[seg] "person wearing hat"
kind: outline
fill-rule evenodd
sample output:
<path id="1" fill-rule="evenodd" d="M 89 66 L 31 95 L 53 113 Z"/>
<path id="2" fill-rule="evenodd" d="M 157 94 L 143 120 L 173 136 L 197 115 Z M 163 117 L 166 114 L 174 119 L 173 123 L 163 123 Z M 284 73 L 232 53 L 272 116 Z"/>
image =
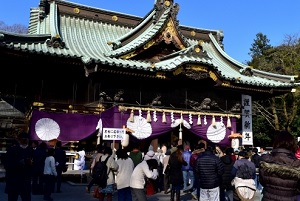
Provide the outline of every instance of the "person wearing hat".
<path id="1" fill-rule="evenodd" d="M 6 178 L 5 176 L 6 182 L 5 192 L 8 196 L 8 201 L 17 201 L 20 195 L 21 201 L 31 201 L 31 186 L 32 166 L 33 152 L 29 144 L 29 136 L 27 132 L 22 132 L 18 137 L 18 144 L 10 147 L 6 153 L 6 158 L 4 166 L 6 173 Z"/>

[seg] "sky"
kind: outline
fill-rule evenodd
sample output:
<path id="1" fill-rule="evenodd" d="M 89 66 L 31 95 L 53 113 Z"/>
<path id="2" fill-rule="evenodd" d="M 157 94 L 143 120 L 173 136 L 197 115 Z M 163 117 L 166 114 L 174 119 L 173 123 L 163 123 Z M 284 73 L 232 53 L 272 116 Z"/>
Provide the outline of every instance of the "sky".
<path id="1" fill-rule="evenodd" d="M 299 36 L 300 28 L 299 19 L 300 21 L 300 1 L 296 0 L 247 0 L 218 0 L 212 1 L 190 0 L 174 0 L 180 7 L 177 19 L 181 25 L 186 26 L 204 29 L 221 30 L 225 36 L 223 41 L 225 52 L 232 58 L 240 62 L 245 63 L 251 59 L 249 55 L 251 45 L 254 41 L 257 33 L 261 33 L 267 36 L 272 46 L 277 46 L 283 43 L 287 36 Z M 90 6 L 137 16 L 144 17 L 153 7 L 155 0 L 70 0 L 73 2 Z M 30 8 L 34 8 L 38 7 L 40 0 L 6 0 L 1 3 L 0 10 L 0 21 L 2 21 L 7 25 L 20 24 L 28 26 L 29 20 Z"/>

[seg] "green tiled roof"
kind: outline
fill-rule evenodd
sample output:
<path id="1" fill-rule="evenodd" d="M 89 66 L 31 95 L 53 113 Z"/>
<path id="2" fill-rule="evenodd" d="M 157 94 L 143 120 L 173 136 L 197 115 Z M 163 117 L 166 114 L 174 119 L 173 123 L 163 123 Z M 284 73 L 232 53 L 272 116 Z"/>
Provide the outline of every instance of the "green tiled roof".
<path id="1" fill-rule="evenodd" d="M 173 7 L 171 6 L 159 14 L 160 10 L 155 8 L 148 13 L 136 27 L 132 26 L 126 26 L 112 21 L 96 20 L 86 17 L 81 17 L 71 13 L 61 12 L 58 8 L 59 4 L 72 8 L 91 9 L 90 7 L 74 3 L 63 1 L 54 0 L 50 2 L 50 9 L 48 14 L 40 8 L 31 9 L 30 15 L 29 34 L 23 35 L 14 34 L 0 31 L 0 46 L 31 53 L 48 54 L 55 56 L 76 58 L 81 59 L 84 66 L 93 63 L 96 65 L 109 65 L 120 68 L 135 69 L 143 71 L 153 71 L 153 64 L 156 70 L 169 72 L 174 71 L 180 66 L 186 64 L 198 64 L 208 66 L 215 70 L 222 79 L 240 84 L 274 88 L 278 87 L 283 88 L 291 88 L 295 86 L 299 86 L 299 83 L 295 83 L 295 76 L 274 74 L 254 69 L 231 58 L 222 48 L 220 43 L 212 33 L 217 31 L 212 30 L 208 35 L 209 41 L 202 41 L 199 46 L 199 40 L 192 37 L 181 36 L 188 46 L 166 57 L 155 63 L 144 60 L 133 60 L 120 58 L 120 56 L 127 54 L 144 45 L 152 39 L 159 33 L 170 18 Z M 151 25 L 144 29 L 142 33 L 123 46 L 118 46 L 127 38 L 135 34 L 156 17 L 157 19 Z M 195 47 L 199 47 L 201 50 L 200 54 L 192 53 Z M 100 9 L 92 8 L 92 12 L 104 12 Z M 111 15 L 115 14 L 110 12 Z"/>

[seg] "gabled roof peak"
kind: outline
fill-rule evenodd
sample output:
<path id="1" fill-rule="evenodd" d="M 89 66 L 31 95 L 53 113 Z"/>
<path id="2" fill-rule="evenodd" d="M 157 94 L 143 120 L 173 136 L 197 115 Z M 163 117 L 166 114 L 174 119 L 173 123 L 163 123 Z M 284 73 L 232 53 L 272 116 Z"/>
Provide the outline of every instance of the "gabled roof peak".
<path id="1" fill-rule="evenodd" d="M 175 20 L 179 10 L 179 6 L 176 2 L 174 5 L 172 0 L 156 0 L 156 2 L 154 6 L 155 11 L 156 9 L 156 14 L 153 19 L 153 23 L 156 23 L 165 10 L 170 9 L 169 15 Z"/>

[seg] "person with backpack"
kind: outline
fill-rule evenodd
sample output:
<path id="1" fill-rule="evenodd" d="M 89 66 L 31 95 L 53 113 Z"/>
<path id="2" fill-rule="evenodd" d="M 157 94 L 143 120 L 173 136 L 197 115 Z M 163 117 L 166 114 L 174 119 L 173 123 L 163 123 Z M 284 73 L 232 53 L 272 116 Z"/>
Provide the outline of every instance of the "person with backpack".
<path id="1" fill-rule="evenodd" d="M 107 200 L 108 201 L 112 201 L 112 196 L 114 191 L 115 177 L 114 172 L 118 171 L 119 166 L 112 155 L 112 148 L 108 147 L 105 147 L 104 149 L 103 156 L 100 157 L 98 162 L 96 162 L 93 172 L 96 172 L 96 168 L 98 167 L 97 163 L 105 161 L 106 167 L 100 170 L 101 178 L 106 175 L 106 182 L 105 180 L 101 179 L 99 181 L 96 177 L 95 182 L 99 187 L 99 201 L 103 201 L 106 194 Z M 104 174 L 103 175 L 103 170 L 105 170 Z"/>
<path id="2" fill-rule="evenodd" d="M 97 152 L 94 158 L 93 159 L 92 163 L 90 167 L 90 174 L 92 177 L 92 178 L 86 187 L 86 192 L 89 193 L 90 193 L 90 191 L 91 187 L 95 184 L 95 180 L 92 175 L 93 174 L 93 170 L 95 166 L 97 160 L 98 162 L 100 158 L 103 154 L 103 151 L 104 147 L 100 144 L 98 144 L 96 148 Z"/>
<path id="3" fill-rule="evenodd" d="M 238 156 L 238 160 L 235 161 L 231 172 L 233 178 L 232 183 L 234 187 L 233 196 L 233 201 L 249 200 L 253 200 L 255 198 L 256 186 L 255 184 L 256 172 L 255 164 L 251 161 L 249 159 L 249 153 L 244 150 L 239 152 Z"/>

